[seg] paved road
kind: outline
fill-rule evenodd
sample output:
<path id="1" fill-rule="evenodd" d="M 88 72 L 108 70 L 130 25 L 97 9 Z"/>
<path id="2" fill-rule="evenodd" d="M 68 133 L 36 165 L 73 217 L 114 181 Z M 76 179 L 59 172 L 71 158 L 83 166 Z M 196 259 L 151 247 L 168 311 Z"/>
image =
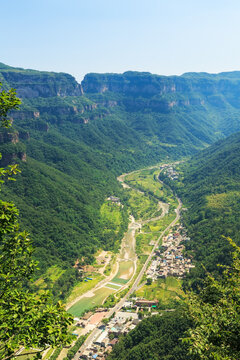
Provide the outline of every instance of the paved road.
<path id="1" fill-rule="evenodd" d="M 177 197 L 176 198 L 178 202 L 178 206 L 176 210 L 176 215 L 175 219 L 171 222 L 171 224 L 166 227 L 157 240 L 151 252 L 138 275 L 130 289 L 124 297 L 106 314 L 105 318 L 108 318 L 121 309 L 124 303 L 130 295 L 136 291 L 143 276 L 149 265 L 151 260 L 155 253 L 156 248 L 159 246 L 159 243 L 162 238 L 170 229 L 172 227 L 177 223 L 180 218 L 180 211 L 182 204 L 181 200 Z M 89 345 L 98 337 L 101 332 L 102 331 L 97 328 L 95 328 L 89 336 L 85 342 L 80 349 L 82 353 L 83 352 L 84 352 Z M 75 354 L 74 360 L 77 360 L 79 356 L 79 352 L 76 356 Z M 158 181 L 162 183 L 160 180 Z"/>

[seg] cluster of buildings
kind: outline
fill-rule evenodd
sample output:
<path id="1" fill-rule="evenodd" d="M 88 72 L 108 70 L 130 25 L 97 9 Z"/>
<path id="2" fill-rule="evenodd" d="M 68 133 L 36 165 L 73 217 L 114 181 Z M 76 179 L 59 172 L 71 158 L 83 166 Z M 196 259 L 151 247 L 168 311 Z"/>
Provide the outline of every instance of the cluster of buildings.
<path id="1" fill-rule="evenodd" d="M 134 329 L 141 320 L 142 316 L 138 316 L 144 309 L 148 309 L 149 312 L 154 311 L 158 304 L 157 300 L 150 301 L 143 299 L 139 299 L 135 298 L 130 301 L 126 301 L 123 306 L 121 310 L 116 313 L 113 318 L 112 317 L 106 325 L 100 322 L 98 326 L 98 330 L 94 340 L 92 342 L 79 356 L 79 359 L 89 360 L 92 359 L 99 359 L 104 360 L 107 356 L 112 350 L 113 346 L 119 341 L 119 337 L 128 333 L 129 331 Z M 90 313 L 84 317 L 85 322 Z M 91 321 L 91 316 L 87 319 Z M 83 325 L 81 321 L 81 326 Z"/>
<path id="2" fill-rule="evenodd" d="M 112 350 L 113 346 L 117 343 L 120 335 L 127 334 L 130 330 L 134 329 L 136 325 L 140 322 L 138 315 L 136 311 L 132 312 L 130 309 L 127 311 L 121 311 L 117 312 L 113 318 L 106 325 L 101 323 L 102 324 L 98 326 L 98 330 L 95 339 L 83 353 L 81 353 L 79 359 L 86 359 L 84 360 L 93 359 L 99 359 L 104 360 L 107 356 Z"/>
<path id="3" fill-rule="evenodd" d="M 160 170 L 162 170 L 164 175 L 166 175 L 172 180 L 177 180 L 179 176 L 179 173 L 175 170 L 173 166 L 166 165 L 162 165 L 160 168 Z"/>
<path id="4" fill-rule="evenodd" d="M 147 272 L 147 277 L 155 280 L 158 278 L 165 278 L 168 276 L 175 276 L 181 278 L 185 275 L 186 272 L 189 272 L 189 269 L 195 267 L 192 263 L 191 259 L 188 259 L 183 256 L 184 244 L 185 241 L 189 241 L 190 239 L 187 235 L 185 230 L 182 225 L 178 225 L 175 229 L 171 231 L 168 235 L 163 238 L 162 245 L 159 250 L 156 250 L 156 254 L 155 258 L 152 262 Z"/>

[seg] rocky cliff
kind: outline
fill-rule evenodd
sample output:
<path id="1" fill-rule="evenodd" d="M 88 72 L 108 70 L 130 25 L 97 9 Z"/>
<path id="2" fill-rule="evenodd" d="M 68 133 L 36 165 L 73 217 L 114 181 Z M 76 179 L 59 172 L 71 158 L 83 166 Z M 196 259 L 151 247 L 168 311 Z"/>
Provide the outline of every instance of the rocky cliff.
<path id="1" fill-rule="evenodd" d="M 225 106 L 227 102 L 236 107 L 240 107 L 240 100 L 238 95 L 240 92 L 240 72 L 235 72 L 215 74 L 199 73 L 187 73 L 180 76 L 161 76 L 148 73 L 128 72 L 121 74 L 99 74 L 91 73 L 86 75 L 81 85 L 85 94 L 101 93 L 102 94 L 110 92 L 123 95 L 125 97 L 131 98 L 130 103 L 130 107 L 134 106 L 139 107 L 140 102 L 139 98 L 155 98 L 148 106 L 164 112 L 176 106 L 201 106 L 208 102 L 212 105 L 221 107 Z M 132 101 L 138 97 L 138 102 Z M 129 106 L 129 101 L 124 102 Z"/>
<path id="2" fill-rule="evenodd" d="M 0 81 L 4 84 L 11 84 L 12 87 L 16 89 L 19 97 L 22 98 L 53 97 L 56 96 L 62 97 L 69 96 L 81 96 L 83 92 L 81 86 L 71 75 L 63 73 L 43 72 L 38 71 L 34 70 L 28 70 L 8 67 L 4 67 L 3 64 L 0 64 Z"/>

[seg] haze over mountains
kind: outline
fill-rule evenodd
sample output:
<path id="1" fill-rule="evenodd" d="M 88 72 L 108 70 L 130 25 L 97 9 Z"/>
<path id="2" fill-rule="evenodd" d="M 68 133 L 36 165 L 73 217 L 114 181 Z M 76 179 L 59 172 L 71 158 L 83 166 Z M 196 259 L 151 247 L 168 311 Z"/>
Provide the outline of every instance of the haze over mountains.
<path id="1" fill-rule="evenodd" d="M 4 196 L 13 200 L 21 210 L 22 224 L 31 232 L 36 248 L 36 257 L 40 260 L 41 272 L 54 263 L 63 266 L 73 265 L 77 258 L 82 259 L 86 263 L 91 262 L 93 254 L 99 246 L 112 250 L 127 226 L 123 227 L 117 236 L 106 239 L 102 231 L 102 221 L 99 209 L 105 198 L 110 195 L 121 196 L 123 204 L 125 195 L 116 180 L 116 176 L 122 173 L 169 159 L 176 159 L 193 154 L 217 140 L 240 130 L 240 72 L 214 74 L 200 73 L 187 73 L 181 76 L 161 76 L 148 73 L 128 72 L 121 74 L 87 74 L 80 85 L 71 75 L 13 68 L 0 63 L 0 81 L 5 89 L 14 87 L 22 101 L 21 109 L 11 114 L 16 131 L 1 131 L 0 150 L 3 155 L 2 166 L 12 161 L 20 162 L 21 173 L 16 183 L 9 183 L 3 192 Z"/>

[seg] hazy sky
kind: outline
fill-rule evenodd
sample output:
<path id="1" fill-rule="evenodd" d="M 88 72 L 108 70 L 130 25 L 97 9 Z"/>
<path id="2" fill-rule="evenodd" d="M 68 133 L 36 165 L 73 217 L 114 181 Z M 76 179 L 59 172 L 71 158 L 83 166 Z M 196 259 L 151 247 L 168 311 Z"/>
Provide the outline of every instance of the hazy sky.
<path id="1" fill-rule="evenodd" d="M 169 75 L 193 71 L 219 72 L 223 71 L 240 70 L 240 0 L 235 0 L 0 0 L 0 62 L 13 66 L 60 72 L 67 72 L 75 76 L 79 81 L 87 72 L 123 72 L 128 70 L 149 71 L 153 73 Z"/>

